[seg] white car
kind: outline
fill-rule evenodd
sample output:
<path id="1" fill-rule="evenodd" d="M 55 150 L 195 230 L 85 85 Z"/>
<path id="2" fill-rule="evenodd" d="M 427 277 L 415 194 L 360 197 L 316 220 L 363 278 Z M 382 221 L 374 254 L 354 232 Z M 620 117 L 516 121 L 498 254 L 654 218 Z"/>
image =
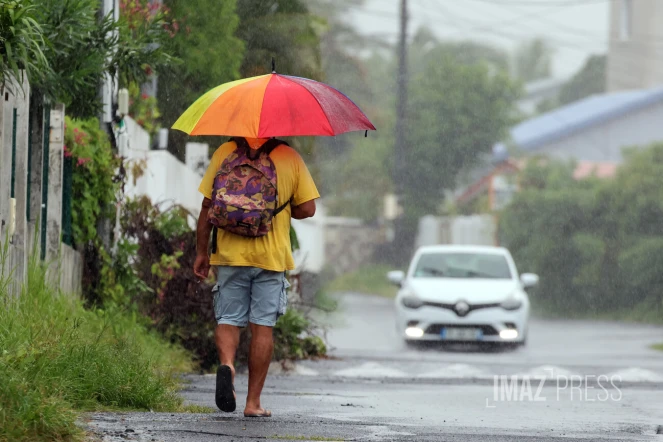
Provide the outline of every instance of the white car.
<path id="1" fill-rule="evenodd" d="M 507 249 L 499 247 L 471 246 L 444 246 L 422 246 L 412 259 L 408 272 L 394 271 L 388 273 L 388 280 L 401 287 L 395 300 L 397 329 L 400 336 L 409 344 L 418 341 L 477 342 L 507 343 L 512 346 L 524 345 L 527 339 L 530 304 L 525 289 L 535 286 L 539 279 L 537 275 L 527 273 L 519 275 L 512 256 Z"/>

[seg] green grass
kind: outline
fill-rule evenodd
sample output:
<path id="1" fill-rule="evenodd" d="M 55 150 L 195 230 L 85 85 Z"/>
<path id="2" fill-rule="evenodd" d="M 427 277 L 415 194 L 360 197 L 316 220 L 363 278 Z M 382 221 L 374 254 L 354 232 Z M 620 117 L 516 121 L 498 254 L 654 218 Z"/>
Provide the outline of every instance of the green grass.
<path id="1" fill-rule="evenodd" d="M 325 287 L 325 291 L 332 292 L 353 292 L 376 295 L 391 298 L 395 297 L 397 292 L 397 287 L 393 286 L 387 279 L 387 273 L 393 268 L 383 265 L 370 265 L 359 268 L 353 272 L 341 275 L 332 281 Z"/>
<path id="2" fill-rule="evenodd" d="M 85 310 L 79 299 L 59 293 L 47 283 L 45 268 L 35 260 L 31 260 L 28 271 L 27 283 L 17 296 L 11 292 L 9 271 L 6 267 L 8 249 L 6 244 L 0 251 L 0 441 L 83 441 L 84 433 L 75 423 L 80 411 L 109 410 L 183 411 L 182 400 L 177 394 L 178 383 L 174 374 L 191 368 L 190 358 L 185 351 L 167 344 L 155 334 L 148 332 L 135 314 L 128 314 L 116 308 L 93 311 Z"/>
<path id="3" fill-rule="evenodd" d="M 652 345 L 652 347 L 651 348 L 655 350 L 663 351 L 663 343 L 658 344 Z"/>

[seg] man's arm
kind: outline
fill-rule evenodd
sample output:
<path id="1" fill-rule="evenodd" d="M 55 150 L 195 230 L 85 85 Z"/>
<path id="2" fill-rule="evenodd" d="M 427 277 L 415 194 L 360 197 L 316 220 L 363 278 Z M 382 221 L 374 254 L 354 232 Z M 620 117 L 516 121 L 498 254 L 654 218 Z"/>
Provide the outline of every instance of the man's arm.
<path id="1" fill-rule="evenodd" d="M 202 204 L 201 211 L 198 219 L 196 235 L 197 241 L 196 243 L 197 253 L 196 259 L 194 265 L 194 271 L 195 275 L 202 279 L 206 279 L 208 276 L 210 267 L 208 254 L 209 240 L 212 229 L 212 225 L 207 220 L 207 214 L 211 205 L 211 200 L 207 198 L 204 198 Z"/>
<path id="2" fill-rule="evenodd" d="M 302 219 L 309 218 L 314 216 L 316 211 L 316 205 L 315 200 L 311 200 L 301 204 L 298 206 L 292 206 L 291 214 L 292 218 L 301 220 Z"/>

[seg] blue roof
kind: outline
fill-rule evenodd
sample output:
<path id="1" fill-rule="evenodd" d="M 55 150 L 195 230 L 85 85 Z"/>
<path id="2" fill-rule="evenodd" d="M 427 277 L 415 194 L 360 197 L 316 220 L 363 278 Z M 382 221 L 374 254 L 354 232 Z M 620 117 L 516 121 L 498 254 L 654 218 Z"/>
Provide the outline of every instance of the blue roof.
<path id="1" fill-rule="evenodd" d="M 590 96 L 586 98 L 525 121 L 512 128 L 510 132 L 511 141 L 521 150 L 534 150 L 544 145 L 558 140 L 577 132 L 648 106 L 663 100 L 663 86 L 652 89 L 628 91 Z M 494 160 L 505 160 L 508 156 L 505 143 L 497 143 L 493 148 Z"/>

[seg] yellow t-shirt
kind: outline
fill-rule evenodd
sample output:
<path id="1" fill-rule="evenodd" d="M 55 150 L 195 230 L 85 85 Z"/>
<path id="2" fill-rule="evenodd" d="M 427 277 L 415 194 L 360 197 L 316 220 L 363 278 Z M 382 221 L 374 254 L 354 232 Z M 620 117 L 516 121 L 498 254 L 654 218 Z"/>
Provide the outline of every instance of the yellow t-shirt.
<path id="1" fill-rule="evenodd" d="M 210 265 L 229 266 L 250 266 L 278 272 L 294 269 L 294 262 L 291 251 L 290 234 L 291 208 L 290 203 L 283 211 L 273 218 L 270 232 L 265 236 L 257 238 L 247 238 L 218 229 L 217 244 L 217 251 L 210 259 Z M 298 205 L 320 197 L 318 191 L 307 167 L 300 155 L 289 146 L 281 145 L 272 151 L 270 156 L 276 168 L 278 200 L 279 206 L 292 198 L 292 204 Z M 199 191 L 207 198 L 211 199 L 215 176 L 223 161 L 237 147 L 233 141 L 220 146 L 213 155 L 209 166 L 200 184 Z M 265 140 L 246 139 L 252 148 L 258 148 Z"/>

